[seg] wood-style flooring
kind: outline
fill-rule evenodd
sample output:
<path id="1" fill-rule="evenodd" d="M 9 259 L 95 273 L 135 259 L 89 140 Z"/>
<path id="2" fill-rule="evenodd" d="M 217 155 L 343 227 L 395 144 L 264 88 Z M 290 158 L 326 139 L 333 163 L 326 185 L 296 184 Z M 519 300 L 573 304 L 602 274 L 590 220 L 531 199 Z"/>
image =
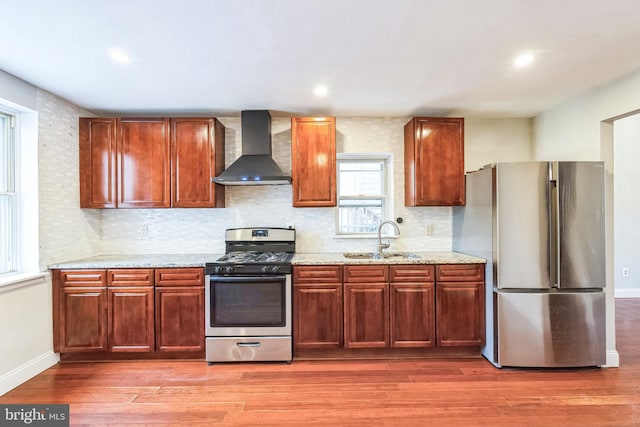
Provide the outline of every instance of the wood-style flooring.
<path id="1" fill-rule="evenodd" d="M 209 366 L 204 362 L 174 361 L 67 363 L 54 366 L 0 398 L 0 404 L 19 403 L 70 403 L 71 425 L 78 426 L 422 426 L 640 426 L 640 339 L 636 333 L 640 320 L 640 299 L 616 300 L 617 342 L 621 367 L 616 369 L 497 369 L 481 358 L 443 360 L 436 359 L 319 361 L 294 361 L 290 366 L 282 363 L 220 364 Z"/>

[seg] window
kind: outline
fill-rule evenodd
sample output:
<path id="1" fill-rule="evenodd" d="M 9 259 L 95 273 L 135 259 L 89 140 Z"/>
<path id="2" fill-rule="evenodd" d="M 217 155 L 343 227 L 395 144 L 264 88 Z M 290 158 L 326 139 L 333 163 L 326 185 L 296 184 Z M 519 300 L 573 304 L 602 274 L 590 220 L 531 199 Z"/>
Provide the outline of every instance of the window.
<path id="1" fill-rule="evenodd" d="M 338 154 L 337 159 L 337 173 L 338 197 L 337 220 L 337 235 L 366 235 L 375 234 L 380 223 L 391 218 L 392 206 L 392 197 L 390 197 L 390 186 L 388 182 L 390 175 L 391 155 L 379 154 Z"/>
<path id="2" fill-rule="evenodd" d="M 16 174 L 15 167 L 16 163 L 15 124 L 15 116 L 4 113 L 0 111 L 0 254 L 0 275 L 16 272 L 17 268 L 16 262 L 17 250 L 17 228 L 16 219 L 17 215 Z"/>

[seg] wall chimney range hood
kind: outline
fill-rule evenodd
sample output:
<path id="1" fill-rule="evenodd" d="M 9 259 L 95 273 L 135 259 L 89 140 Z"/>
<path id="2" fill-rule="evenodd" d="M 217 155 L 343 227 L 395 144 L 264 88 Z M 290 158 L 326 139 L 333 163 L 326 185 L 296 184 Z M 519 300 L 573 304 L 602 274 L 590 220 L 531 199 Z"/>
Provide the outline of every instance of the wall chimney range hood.
<path id="1" fill-rule="evenodd" d="M 285 174 L 272 158 L 271 116 L 268 110 L 250 110 L 241 112 L 242 144 L 242 155 L 223 172 L 212 179 L 214 183 L 225 185 L 274 185 L 291 184 L 291 177 Z"/>

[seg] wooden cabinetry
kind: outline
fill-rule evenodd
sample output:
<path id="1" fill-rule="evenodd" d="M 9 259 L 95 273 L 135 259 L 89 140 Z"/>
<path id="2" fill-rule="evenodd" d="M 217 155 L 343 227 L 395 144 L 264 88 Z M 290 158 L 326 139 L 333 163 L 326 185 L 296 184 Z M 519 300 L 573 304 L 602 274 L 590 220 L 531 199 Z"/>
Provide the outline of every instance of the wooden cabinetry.
<path id="1" fill-rule="evenodd" d="M 58 292 L 54 292 L 54 305 L 57 301 L 58 307 L 54 307 L 54 350 L 58 352 L 102 352 L 107 351 L 107 283 L 105 270 L 85 270 L 81 271 L 54 271 L 54 280 L 57 285 Z"/>
<path id="2" fill-rule="evenodd" d="M 200 268 L 174 268 L 166 269 L 53 270 L 54 340 L 54 350 L 63 353 L 92 352 L 122 353 L 127 352 L 189 352 L 204 351 L 204 270 Z"/>
<path id="3" fill-rule="evenodd" d="M 293 311 L 294 315 L 293 334 L 295 349 L 318 348 L 340 348 L 343 344 L 343 305 L 342 267 L 337 265 L 324 265 L 322 266 L 295 266 L 293 270 L 294 296 L 294 304 Z"/>
<path id="4" fill-rule="evenodd" d="M 221 173 L 225 168 L 224 159 L 224 128 L 220 122 L 213 118 L 173 118 L 171 122 L 171 178 L 172 185 L 171 206 L 184 208 L 215 207 L 225 207 L 224 186 L 212 183 L 211 178 Z"/>
<path id="5" fill-rule="evenodd" d="M 155 301 L 156 349 L 161 352 L 174 351 L 204 351 L 205 340 L 204 325 L 204 283 L 203 270 L 199 268 L 184 268 L 180 269 L 155 269 Z"/>
<path id="6" fill-rule="evenodd" d="M 461 264 L 441 265 L 419 264 L 363 264 L 359 265 L 340 265 L 294 266 L 293 276 L 294 290 L 294 344 L 296 350 L 319 349 L 356 349 L 452 347 L 477 347 L 484 342 L 484 264 Z M 340 327 L 343 328 L 341 345 Z M 339 315 L 341 306 L 343 315 Z"/>
<path id="7" fill-rule="evenodd" d="M 405 183 L 405 206 L 455 206 L 464 205 L 465 198 L 464 175 L 464 118 L 446 118 L 414 117 L 405 126 L 405 163 L 404 167 Z"/>
<path id="8" fill-rule="evenodd" d="M 170 207 L 170 130 L 169 119 L 163 118 L 144 119 L 140 118 L 124 118 L 118 119 L 117 158 L 118 208 L 147 208 Z"/>
<path id="9" fill-rule="evenodd" d="M 117 127 L 115 118 L 81 118 L 79 122 L 79 135 L 80 207 L 85 208 L 116 208 L 116 168 L 117 154 L 116 139 Z"/>
<path id="10" fill-rule="evenodd" d="M 154 350 L 154 318 L 153 269 L 117 269 L 108 271 L 108 323 L 109 327 L 108 340 L 108 349 L 112 352 L 150 352 Z"/>
<path id="11" fill-rule="evenodd" d="M 224 128 L 216 119 L 208 118 L 80 118 L 79 127 L 80 161 L 80 199 L 82 208 L 153 208 L 180 207 L 224 207 L 224 189 L 211 183 L 211 178 L 224 169 Z"/>
<path id="12" fill-rule="evenodd" d="M 435 333 L 434 304 L 435 300 L 434 289 L 434 265 L 391 265 L 390 270 L 390 347 L 431 347 L 435 345 Z"/>
<path id="13" fill-rule="evenodd" d="M 346 265 L 344 269 L 344 332 L 345 348 L 376 348 L 389 346 L 389 296 L 388 267 L 383 265 Z"/>
<path id="14" fill-rule="evenodd" d="M 291 122 L 292 130 L 292 177 L 293 207 L 327 207 L 336 206 L 336 134 L 334 117 L 293 117 Z"/>
<path id="15" fill-rule="evenodd" d="M 474 346 L 481 345 L 484 340 L 484 264 L 472 264 L 470 265 L 437 265 L 436 270 L 436 302 L 437 312 L 436 325 L 438 346 Z"/>

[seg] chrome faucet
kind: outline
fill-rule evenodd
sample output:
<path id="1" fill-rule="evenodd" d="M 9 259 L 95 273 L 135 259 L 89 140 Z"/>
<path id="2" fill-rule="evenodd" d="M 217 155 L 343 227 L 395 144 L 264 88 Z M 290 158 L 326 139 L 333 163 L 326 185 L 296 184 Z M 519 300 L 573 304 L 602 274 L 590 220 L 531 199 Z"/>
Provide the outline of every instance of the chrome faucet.
<path id="1" fill-rule="evenodd" d="M 377 258 L 382 258 L 383 254 L 382 250 L 387 248 L 391 245 L 389 241 L 383 243 L 381 240 L 381 230 L 385 224 L 389 224 L 393 226 L 396 235 L 400 235 L 400 231 L 396 223 L 390 220 L 388 220 L 381 223 L 378 228 L 378 235 L 377 252 L 376 254 Z"/>

